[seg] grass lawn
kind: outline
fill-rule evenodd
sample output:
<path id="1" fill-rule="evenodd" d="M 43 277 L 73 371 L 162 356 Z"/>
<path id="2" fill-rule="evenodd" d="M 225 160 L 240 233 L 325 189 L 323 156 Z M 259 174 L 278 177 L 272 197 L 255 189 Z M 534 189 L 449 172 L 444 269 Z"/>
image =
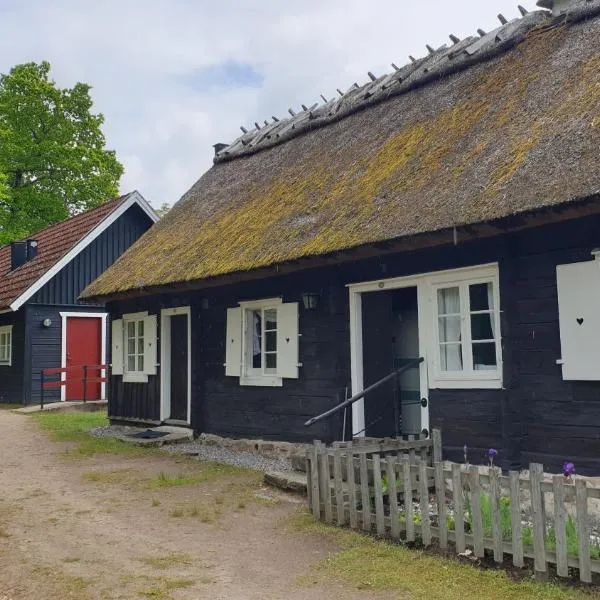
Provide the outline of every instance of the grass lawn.
<path id="1" fill-rule="evenodd" d="M 324 579 L 333 578 L 349 584 L 358 589 L 395 592 L 398 599 L 425 600 L 462 600 L 469 598 L 480 600 L 587 600 L 598 597 L 597 593 L 550 584 L 541 584 L 531 580 L 516 581 L 503 570 L 484 569 L 405 547 L 373 539 L 348 530 L 340 529 L 315 521 L 309 513 L 301 512 L 291 521 L 292 530 L 331 537 L 338 544 L 341 550 L 330 555 L 327 560 L 317 567 L 313 576 L 303 578 L 302 583 L 309 586 L 319 583 Z"/>
<path id="2" fill-rule="evenodd" d="M 89 435 L 88 430 L 92 428 L 109 424 L 105 411 L 82 412 L 76 411 L 50 411 L 46 412 L 31 413 L 31 416 L 36 419 L 42 428 L 50 433 L 51 437 L 54 441 L 67 442 L 75 442 L 74 447 L 68 449 L 66 453 L 72 456 L 91 456 L 101 454 L 117 454 L 131 456 L 140 456 L 157 450 L 150 448 L 126 443 L 114 438 L 101 438 Z"/>
<path id="3" fill-rule="evenodd" d="M 16 409 L 23 408 L 23 404 L 13 403 L 0 403 L 0 410 L 12 410 Z"/>

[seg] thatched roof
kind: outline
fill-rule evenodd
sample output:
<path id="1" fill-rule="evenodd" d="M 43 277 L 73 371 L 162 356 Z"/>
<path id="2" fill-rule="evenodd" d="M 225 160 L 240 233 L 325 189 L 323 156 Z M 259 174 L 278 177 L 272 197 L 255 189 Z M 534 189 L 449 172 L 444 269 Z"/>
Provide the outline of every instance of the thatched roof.
<path id="1" fill-rule="evenodd" d="M 568 18 L 553 19 L 547 12 L 531 13 L 477 40 L 464 41 L 348 93 L 336 102 L 246 135 L 221 151 L 214 166 L 185 194 L 179 203 L 111 268 L 87 289 L 84 296 L 100 296 L 208 279 L 370 244 L 470 224 L 487 222 L 546 207 L 558 206 L 600 192 L 600 0 L 580 1 Z"/>

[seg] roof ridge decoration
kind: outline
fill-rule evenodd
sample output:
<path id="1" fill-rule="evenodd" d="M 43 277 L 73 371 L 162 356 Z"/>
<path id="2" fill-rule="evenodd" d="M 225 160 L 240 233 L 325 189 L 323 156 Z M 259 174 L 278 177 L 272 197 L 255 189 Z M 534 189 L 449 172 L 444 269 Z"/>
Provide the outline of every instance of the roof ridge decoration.
<path id="1" fill-rule="evenodd" d="M 600 14 L 600 0 L 567 0 L 568 9 L 555 18 L 546 10 L 529 12 L 519 5 L 520 18 L 508 21 L 503 15 L 498 15 L 501 26 L 489 32 L 478 29 L 478 37 L 471 36 L 462 40 L 451 34 L 452 46 L 443 45 L 436 50 L 427 44 L 428 55 L 419 59 L 409 56 L 411 62 L 402 67 L 392 64 L 393 72 L 377 77 L 369 72 L 369 81 L 360 87 L 356 82 L 345 92 L 338 90 L 340 97 L 328 101 L 322 94 L 323 104 L 316 103 L 309 107 L 302 105 L 302 111 L 297 113 L 290 107 L 290 118 L 280 119 L 273 117 L 272 122 L 264 121 L 262 128 L 256 121 L 254 131 L 241 127 L 243 134 L 230 144 L 219 144 L 213 163 L 225 162 L 280 144 L 305 132 L 342 119 L 349 115 L 394 96 L 401 95 L 430 82 L 494 58 L 520 43 L 536 28 L 576 22 Z M 551 8 L 553 0 L 542 0 L 537 4 Z"/>

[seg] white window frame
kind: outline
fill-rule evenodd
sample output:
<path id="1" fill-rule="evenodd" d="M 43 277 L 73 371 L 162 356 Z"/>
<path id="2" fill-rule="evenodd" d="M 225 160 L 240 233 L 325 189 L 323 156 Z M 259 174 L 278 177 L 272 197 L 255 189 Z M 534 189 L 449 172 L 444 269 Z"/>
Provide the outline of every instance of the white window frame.
<path id="1" fill-rule="evenodd" d="M 256 369 L 251 366 L 248 352 L 251 341 L 250 328 L 251 324 L 248 323 L 247 316 L 250 311 L 260 310 L 263 312 L 269 310 L 277 310 L 283 302 L 281 298 L 271 298 L 267 299 L 240 302 L 239 305 L 242 311 L 242 343 L 240 385 L 255 386 L 266 386 L 279 387 L 283 386 L 283 378 L 273 373 L 269 373 L 266 368 L 265 351 L 266 346 L 265 341 L 264 330 L 265 318 L 262 319 L 263 334 L 262 335 L 263 342 L 261 348 L 263 356 L 261 369 Z"/>
<path id="2" fill-rule="evenodd" d="M 488 383 L 485 387 L 502 387 L 502 360 L 500 330 L 499 278 L 497 272 L 479 276 L 474 272 L 465 277 L 454 278 L 443 281 L 431 283 L 431 301 L 434 320 L 433 325 L 433 330 L 435 342 L 433 378 L 432 387 L 478 388 Z M 438 290 L 459 287 L 461 331 L 461 342 L 463 370 L 459 371 L 442 371 L 441 366 L 441 343 L 439 331 Z M 496 357 L 496 368 L 487 370 L 474 370 L 473 365 L 473 342 L 471 332 L 471 314 L 493 313 L 495 351 Z M 493 311 L 471 311 L 469 291 L 469 286 L 492 283 L 493 289 Z"/>
<path id="3" fill-rule="evenodd" d="M 4 335 L 8 335 L 8 359 L 0 359 L 0 366 L 8 366 L 8 367 L 12 366 L 12 355 L 13 337 L 12 335 L 13 325 L 8 325 L 4 326 L 0 326 L 0 336 Z"/>
<path id="4" fill-rule="evenodd" d="M 136 370 L 132 371 L 128 370 L 128 360 L 129 356 L 128 349 L 128 324 L 132 322 L 138 323 L 148 317 L 148 311 L 144 312 L 132 313 L 122 315 L 123 327 L 123 382 L 130 383 L 144 383 L 148 382 L 148 375 L 143 370 L 139 371 L 137 368 L 139 366 L 139 340 L 137 335 L 139 325 L 136 325 L 136 350 Z M 146 330 L 144 327 L 144 344 L 145 342 Z M 144 352 L 142 349 L 142 356 L 145 362 Z M 145 363 L 143 368 L 146 368 Z"/>

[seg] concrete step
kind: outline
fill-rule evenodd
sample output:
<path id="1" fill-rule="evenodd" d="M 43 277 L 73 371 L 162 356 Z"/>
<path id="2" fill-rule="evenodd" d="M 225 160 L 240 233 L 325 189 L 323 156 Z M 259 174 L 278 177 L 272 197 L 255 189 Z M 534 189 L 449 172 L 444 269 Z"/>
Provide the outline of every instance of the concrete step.
<path id="1" fill-rule="evenodd" d="M 275 487 L 284 491 L 307 495 L 307 479 L 306 474 L 294 472 L 267 472 L 264 476 L 264 480 L 265 484 Z"/>

